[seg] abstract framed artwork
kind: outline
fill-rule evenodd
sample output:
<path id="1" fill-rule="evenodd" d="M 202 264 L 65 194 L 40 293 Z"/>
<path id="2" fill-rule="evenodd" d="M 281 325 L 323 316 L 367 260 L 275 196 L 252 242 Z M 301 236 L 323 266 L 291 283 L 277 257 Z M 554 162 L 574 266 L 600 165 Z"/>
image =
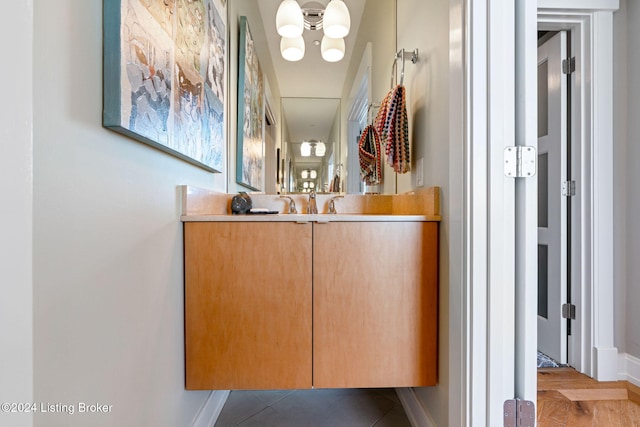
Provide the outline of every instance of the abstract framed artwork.
<path id="1" fill-rule="evenodd" d="M 103 21 L 103 126 L 152 146 L 212 172 L 224 172 L 226 160 L 226 94 L 228 67 L 227 61 L 226 0 L 110 0 L 104 2 Z"/>
<path id="2" fill-rule="evenodd" d="M 246 16 L 240 16 L 238 95 L 238 116 L 236 164 L 236 182 L 253 190 L 263 191 L 264 139 L 264 120 L 265 110 L 264 79 L 247 20 Z"/>

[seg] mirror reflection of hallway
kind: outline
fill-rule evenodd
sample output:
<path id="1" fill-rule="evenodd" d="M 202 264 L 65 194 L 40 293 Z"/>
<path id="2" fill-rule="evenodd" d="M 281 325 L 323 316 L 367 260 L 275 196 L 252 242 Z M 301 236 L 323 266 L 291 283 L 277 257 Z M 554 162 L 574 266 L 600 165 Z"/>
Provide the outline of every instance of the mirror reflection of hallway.
<path id="1" fill-rule="evenodd" d="M 340 100 L 335 98 L 282 98 L 282 116 L 284 120 L 282 127 L 283 155 L 286 163 L 291 165 L 291 175 L 283 191 L 291 193 L 316 191 L 320 193 L 339 190 L 332 189 L 332 181 L 339 166 L 337 162 L 341 129 Z"/>

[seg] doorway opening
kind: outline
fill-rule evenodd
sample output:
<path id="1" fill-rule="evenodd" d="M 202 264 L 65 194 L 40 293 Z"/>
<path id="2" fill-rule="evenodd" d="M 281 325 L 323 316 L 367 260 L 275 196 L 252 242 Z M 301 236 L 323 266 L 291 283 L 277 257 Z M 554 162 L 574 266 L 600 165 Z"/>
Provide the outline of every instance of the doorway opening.
<path id="1" fill-rule="evenodd" d="M 579 228 L 579 223 L 574 224 L 571 217 L 572 200 L 575 195 L 576 181 L 572 171 L 571 98 L 572 74 L 571 31 L 539 31 L 538 36 L 538 245 L 538 346 L 538 367 L 555 367 L 568 365 L 568 342 L 571 335 L 571 323 L 575 316 L 576 306 L 571 301 L 572 265 L 581 261 L 571 257 L 571 239 L 573 227 Z"/>
<path id="2" fill-rule="evenodd" d="M 613 137 L 613 56 L 611 48 L 613 41 L 613 11 L 609 8 L 586 10 L 574 9 L 564 0 L 550 0 L 545 8 L 538 8 L 538 31 L 567 31 L 570 51 L 575 59 L 566 65 L 571 69 L 571 77 L 568 81 L 568 100 L 572 107 L 565 123 L 570 127 L 571 141 L 566 145 L 570 153 L 567 164 L 572 174 L 566 190 L 572 194 L 570 208 L 567 213 L 571 233 L 566 237 L 570 258 L 565 277 L 570 278 L 566 291 L 572 305 L 566 307 L 568 316 L 572 317 L 567 342 L 567 363 L 578 371 L 601 381 L 616 380 L 618 375 L 618 352 L 614 345 L 613 254 L 612 222 L 613 150 L 611 142 Z"/>

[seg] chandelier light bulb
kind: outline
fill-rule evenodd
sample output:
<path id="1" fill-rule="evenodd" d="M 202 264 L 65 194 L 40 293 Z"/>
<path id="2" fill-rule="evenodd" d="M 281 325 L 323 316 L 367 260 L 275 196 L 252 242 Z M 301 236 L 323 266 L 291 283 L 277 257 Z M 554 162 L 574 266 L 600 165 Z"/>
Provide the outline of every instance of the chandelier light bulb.
<path id="1" fill-rule="evenodd" d="M 295 38 L 287 38 L 283 37 L 281 40 L 280 47 L 281 53 L 284 59 L 293 62 L 301 60 L 304 56 L 305 52 L 305 45 L 304 40 L 302 36 L 299 36 Z"/>
<path id="2" fill-rule="evenodd" d="M 323 29 L 326 36 L 336 39 L 343 38 L 349 34 L 350 28 L 350 16 L 349 11 L 345 3 L 341 0 L 331 0 L 325 9 L 325 13 L 323 19 Z"/>
<path id="3" fill-rule="evenodd" d="M 315 156 L 319 157 L 323 157 L 324 156 L 326 151 L 326 147 L 324 143 L 323 142 L 319 142 L 316 144 L 315 151 Z"/>
<path id="4" fill-rule="evenodd" d="M 321 48 L 321 54 L 323 59 L 328 62 L 337 62 L 341 60 L 344 56 L 345 50 L 345 44 L 344 39 L 340 38 L 335 39 L 329 37 L 325 35 L 322 39 Z"/>
<path id="5" fill-rule="evenodd" d="M 310 173 L 310 177 L 311 179 L 315 179 L 317 178 L 317 174 L 316 170 L 311 170 Z"/>
<path id="6" fill-rule="evenodd" d="M 279 35 L 286 38 L 295 38 L 301 36 L 304 30 L 304 19 L 302 11 L 298 3 L 294 0 L 283 0 L 278 9 L 276 16 L 276 26 Z"/>
<path id="7" fill-rule="evenodd" d="M 301 173 L 302 180 L 303 179 L 307 179 L 308 177 L 308 172 L 307 170 L 303 170 Z"/>
<path id="8" fill-rule="evenodd" d="M 300 147 L 300 150 L 301 156 L 305 157 L 309 157 L 311 154 L 311 147 L 309 143 L 307 142 L 303 142 Z"/>

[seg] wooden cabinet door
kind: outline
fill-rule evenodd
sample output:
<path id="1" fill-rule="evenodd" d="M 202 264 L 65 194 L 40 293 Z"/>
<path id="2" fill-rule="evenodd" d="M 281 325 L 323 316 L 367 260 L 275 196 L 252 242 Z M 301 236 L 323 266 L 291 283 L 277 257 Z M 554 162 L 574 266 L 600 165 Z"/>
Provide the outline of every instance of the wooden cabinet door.
<path id="1" fill-rule="evenodd" d="M 332 222 L 314 225 L 314 386 L 318 388 L 362 387 L 407 387 L 435 385 L 437 372 L 437 319 L 438 295 L 437 222 Z"/>
<path id="2" fill-rule="evenodd" d="M 291 223 L 185 222 L 185 296 L 186 388 L 191 390 L 210 389 L 274 389 L 311 388 L 312 376 L 312 225 Z"/>

